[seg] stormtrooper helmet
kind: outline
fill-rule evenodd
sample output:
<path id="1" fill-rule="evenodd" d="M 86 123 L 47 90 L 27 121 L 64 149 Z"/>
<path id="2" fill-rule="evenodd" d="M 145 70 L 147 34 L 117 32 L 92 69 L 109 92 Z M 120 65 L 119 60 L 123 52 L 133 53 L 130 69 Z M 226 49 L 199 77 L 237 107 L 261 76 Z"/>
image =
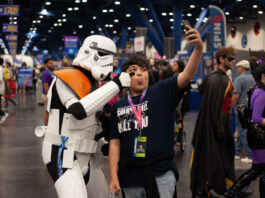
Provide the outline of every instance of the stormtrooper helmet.
<path id="1" fill-rule="evenodd" d="M 91 71 L 92 75 L 95 79 L 99 81 L 103 81 L 113 70 L 113 62 L 114 56 L 116 53 L 116 46 L 114 42 L 110 39 L 104 36 L 98 35 L 91 35 L 93 36 L 89 36 L 84 40 L 83 44 L 79 50 L 77 55 L 75 59 L 73 61 L 73 65 L 76 65 L 84 68 L 90 71 Z"/>

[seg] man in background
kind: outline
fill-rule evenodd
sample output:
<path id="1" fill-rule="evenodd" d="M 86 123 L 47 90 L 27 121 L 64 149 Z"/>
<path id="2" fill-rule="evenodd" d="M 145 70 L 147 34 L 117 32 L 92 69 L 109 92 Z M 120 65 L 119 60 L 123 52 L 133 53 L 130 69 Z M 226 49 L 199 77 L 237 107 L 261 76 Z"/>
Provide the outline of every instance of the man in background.
<path id="1" fill-rule="evenodd" d="M 250 72 L 250 65 L 249 61 L 245 60 L 242 60 L 236 64 L 237 72 L 238 70 L 239 75 L 235 80 L 234 85 L 234 89 L 232 99 L 232 105 L 236 107 L 241 104 L 246 104 L 244 105 L 248 106 L 248 90 L 256 84 L 254 79 Z M 252 162 L 251 152 L 247 142 L 247 129 L 242 127 L 240 122 L 238 118 L 237 109 L 235 109 L 236 119 L 236 129 L 237 127 L 239 133 L 237 139 L 235 146 L 235 159 L 240 159 L 241 153 L 243 148 L 244 148 L 246 155 L 246 157 L 241 159 L 242 163 L 243 162 L 253 163 Z"/>
<path id="2" fill-rule="evenodd" d="M 53 60 L 51 58 L 47 58 L 46 60 L 45 58 L 44 64 L 45 70 L 42 74 L 42 89 L 43 87 L 42 99 L 44 103 L 44 108 L 45 112 L 44 117 L 44 125 L 47 125 L 48 123 L 48 117 L 49 115 L 47 111 L 47 100 L 48 102 L 47 95 L 48 91 L 53 79 L 53 75 L 52 72 L 54 71 L 54 67 Z"/>

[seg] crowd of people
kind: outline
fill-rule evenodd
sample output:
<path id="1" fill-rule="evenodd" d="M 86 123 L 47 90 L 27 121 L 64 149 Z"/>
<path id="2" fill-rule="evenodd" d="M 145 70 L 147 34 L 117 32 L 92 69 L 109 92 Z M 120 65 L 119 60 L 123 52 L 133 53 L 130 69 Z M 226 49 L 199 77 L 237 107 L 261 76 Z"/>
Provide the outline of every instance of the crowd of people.
<path id="1" fill-rule="evenodd" d="M 18 86 L 18 93 L 22 94 L 36 90 L 37 98 L 37 103 L 44 106 L 44 136 L 42 156 L 49 173 L 53 179 L 58 196 L 62 198 L 95 196 L 94 189 L 102 189 L 96 197 L 106 197 L 110 191 L 115 194 L 121 193 L 127 198 L 170 198 L 177 197 L 176 188 L 179 176 L 177 165 L 174 161 L 174 146 L 181 141 L 181 136 L 176 136 L 174 128 L 177 123 L 180 135 L 184 128 L 183 123 L 184 115 L 189 110 L 188 95 L 190 91 L 190 82 L 197 70 L 202 55 L 203 47 L 200 35 L 196 30 L 189 27 L 185 38 L 195 47 L 186 65 L 181 61 L 174 61 L 171 66 L 168 61 L 163 60 L 156 61 L 152 59 L 148 60 L 141 54 L 134 55 L 126 59 L 118 72 L 119 61 L 113 59 L 117 51 L 115 44 L 108 38 L 97 35 L 87 37 L 74 60 L 72 66 L 55 70 L 53 59 L 47 58 L 44 62 L 44 66 L 32 73 L 32 88 L 22 85 Z M 253 57 L 248 60 L 242 60 L 235 64 L 236 50 L 232 47 L 221 47 L 215 54 L 217 68 L 204 78 L 199 88 L 202 99 L 193 133 L 192 144 L 193 149 L 191 157 L 190 189 L 194 198 L 205 197 L 228 198 L 236 197 L 245 191 L 250 182 L 260 176 L 260 197 L 265 197 L 265 64 Z M 0 58 L 0 108 L 1 124 L 8 117 L 8 113 L 2 111 L 2 97 L 16 105 L 14 99 L 18 73 L 9 63 Z M 97 156 L 96 149 L 99 141 L 103 141 L 101 137 L 108 141 L 109 145 L 103 153 L 109 157 L 109 163 L 111 182 L 107 184 L 105 177 L 95 160 Z M 235 162 L 238 158 L 247 163 L 252 163 L 252 167 L 236 180 L 235 173 Z M 234 106 L 236 114 L 236 142 L 230 125 L 231 115 Z M 232 69 L 235 65 L 239 75 L 232 82 L 226 72 Z M 103 109 L 103 115 L 100 119 L 98 112 Z M 242 104 L 246 111 L 242 115 Z M 111 75 L 113 68 L 118 69 Z M 24 62 L 20 68 L 26 68 Z M 98 180 L 91 184 L 90 180 Z M 97 171 L 97 176 L 92 174 Z"/>

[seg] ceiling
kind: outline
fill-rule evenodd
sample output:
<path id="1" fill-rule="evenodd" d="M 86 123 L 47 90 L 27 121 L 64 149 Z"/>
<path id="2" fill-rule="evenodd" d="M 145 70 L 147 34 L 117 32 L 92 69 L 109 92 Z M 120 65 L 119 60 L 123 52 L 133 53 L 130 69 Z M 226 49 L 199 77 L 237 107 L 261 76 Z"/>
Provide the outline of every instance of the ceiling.
<path id="1" fill-rule="evenodd" d="M 0 23 L 15 23 L 19 25 L 17 49 L 17 54 L 21 53 L 22 49 L 29 41 L 27 33 L 32 32 L 37 34 L 28 45 L 27 53 L 34 53 L 33 50 L 42 50 L 46 49 L 51 53 L 57 51 L 63 51 L 64 42 L 63 41 L 64 36 L 77 35 L 81 44 L 84 38 L 91 34 L 106 32 L 112 38 L 120 38 L 121 27 L 126 27 L 128 32 L 128 39 L 133 38 L 135 34 L 135 28 L 137 24 L 136 20 L 129 14 L 125 1 L 121 0 L 43 0 L 1 0 L 1 5 L 7 5 L 12 3 L 14 5 L 20 5 L 19 16 L 17 17 L 0 16 Z M 264 3 L 257 0 L 202 0 L 198 1 L 194 0 L 149 0 L 149 1 L 153 7 L 164 32 L 165 36 L 172 36 L 172 10 L 173 4 L 182 8 L 183 14 L 183 18 L 187 19 L 194 25 L 202 10 L 210 4 L 217 5 L 224 10 L 228 12 L 227 19 L 227 23 L 243 23 L 248 19 L 258 18 L 258 11 L 264 10 Z M 145 0 L 130 0 L 150 20 L 149 13 L 144 3 Z M 7 47 L 5 37 L 6 33 L 3 32 L 1 27 L 0 36 L 4 41 Z M 51 14 L 48 15 L 39 14 L 44 8 Z M 0 47 L 0 54 L 4 52 Z M 189 12 L 192 16 L 186 16 Z"/>

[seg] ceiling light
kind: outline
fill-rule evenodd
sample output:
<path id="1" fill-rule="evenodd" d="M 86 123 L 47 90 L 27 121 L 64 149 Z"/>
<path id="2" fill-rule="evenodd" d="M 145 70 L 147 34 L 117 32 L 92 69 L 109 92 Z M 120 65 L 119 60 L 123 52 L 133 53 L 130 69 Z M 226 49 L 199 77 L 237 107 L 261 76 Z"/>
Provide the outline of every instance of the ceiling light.
<path id="1" fill-rule="evenodd" d="M 128 30 L 131 30 L 133 28 L 129 27 L 128 26 Z"/>
<path id="2" fill-rule="evenodd" d="M 109 27 L 109 25 L 107 24 L 105 24 L 105 27 Z"/>
<path id="3" fill-rule="evenodd" d="M 48 15 L 48 13 L 47 9 L 43 9 L 40 14 L 44 15 Z"/>
<path id="4" fill-rule="evenodd" d="M 115 1 L 114 4 L 116 5 L 120 5 L 120 1 Z"/>
<path id="5" fill-rule="evenodd" d="M 92 31 L 90 31 L 91 34 L 95 34 L 94 33 L 93 29 Z"/>
<path id="6" fill-rule="evenodd" d="M 245 19 L 241 16 L 238 18 L 241 20 Z"/>
<path id="7" fill-rule="evenodd" d="M 32 23 L 36 23 L 36 20 L 33 20 Z"/>
<path id="8" fill-rule="evenodd" d="M 199 21 L 199 18 L 196 18 L 196 21 Z"/>
<path id="9" fill-rule="evenodd" d="M 191 13 L 187 13 L 187 16 L 190 17 L 193 15 Z"/>
<path id="10" fill-rule="evenodd" d="M 88 1 L 86 0 L 82 0 L 83 3 L 86 3 Z"/>
<path id="11" fill-rule="evenodd" d="M 173 29 L 173 26 L 170 26 L 171 29 Z"/>
<path id="12" fill-rule="evenodd" d="M 66 17 L 66 14 L 62 14 L 62 17 Z"/>
<path id="13" fill-rule="evenodd" d="M 131 17 L 131 14 L 126 14 L 126 17 Z"/>
<path id="14" fill-rule="evenodd" d="M 204 23 L 205 23 L 209 20 L 208 19 L 207 17 L 203 17 L 205 18 L 201 21 Z"/>
<path id="15" fill-rule="evenodd" d="M 109 24 L 109 27 L 112 28 L 113 26 L 113 24 Z"/>
<path id="16" fill-rule="evenodd" d="M 114 10 L 113 9 L 109 9 L 109 12 L 114 12 Z"/>
<path id="17" fill-rule="evenodd" d="M 167 16 L 167 13 L 164 12 L 160 14 L 163 16 Z"/>
<path id="18" fill-rule="evenodd" d="M 258 6 L 257 5 L 253 5 L 253 8 L 257 8 Z"/>
<path id="19" fill-rule="evenodd" d="M 74 10 L 79 10 L 79 8 L 78 7 L 74 7 Z"/>
<path id="20" fill-rule="evenodd" d="M 96 20 L 96 16 L 93 16 L 93 20 Z"/>
<path id="21" fill-rule="evenodd" d="M 37 23 L 41 23 L 41 21 L 39 20 L 37 20 Z"/>
<path id="22" fill-rule="evenodd" d="M 68 20 L 66 19 L 61 20 L 64 22 L 65 22 Z"/>
<path id="23" fill-rule="evenodd" d="M 71 11 L 74 9 L 70 7 L 66 10 Z"/>
<path id="24" fill-rule="evenodd" d="M 48 30 L 48 33 L 51 33 L 52 31 L 53 30 Z"/>
<path id="25" fill-rule="evenodd" d="M 13 17 L 14 20 L 17 20 L 17 17 Z"/>
<path id="26" fill-rule="evenodd" d="M 39 18 L 43 18 L 43 15 L 40 15 Z"/>
<path id="27" fill-rule="evenodd" d="M 80 3 L 80 0 L 75 0 L 75 3 Z"/>
<path id="28" fill-rule="evenodd" d="M 195 8 L 195 5 L 190 5 L 190 8 Z"/>
<path id="29" fill-rule="evenodd" d="M 58 24 L 56 23 L 54 23 L 54 26 L 58 26 Z"/>
<path id="30" fill-rule="evenodd" d="M 83 25 L 79 25 L 78 28 L 81 28 L 79 29 L 83 28 Z"/>
<path id="31" fill-rule="evenodd" d="M 76 32 L 76 31 L 74 31 L 73 33 L 75 36 Z"/>
<path id="32" fill-rule="evenodd" d="M 48 5 L 51 5 L 51 2 L 47 2 L 44 4 Z"/>
<path id="33" fill-rule="evenodd" d="M 204 10 L 204 7 L 201 7 L 201 10 Z"/>
<path id="34" fill-rule="evenodd" d="M 114 19 L 114 22 L 117 23 L 120 21 L 118 19 Z"/>
<path id="35" fill-rule="evenodd" d="M 118 32 L 114 30 L 113 33 L 114 34 L 116 34 Z"/>
<path id="36" fill-rule="evenodd" d="M 149 22 L 152 23 L 153 21 L 153 19 L 149 19 Z"/>
<path id="37" fill-rule="evenodd" d="M 148 8 L 144 9 L 147 11 L 148 11 Z"/>
<path id="38" fill-rule="evenodd" d="M 102 28 L 100 27 L 97 28 L 99 29 L 97 30 L 102 31 Z"/>
<path id="39" fill-rule="evenodd" d="M 62 26 L 62 23 L 57 24 L 60 26 Z"/>
<path id="40" fill-rule="evenodd" d="M 140 8 L 141 11 L 145 11 L 145 8 L 143 7 Z"/>
<path id="41" fill-rule="evenodd" d="M 258 11 L 259 14 L 263 14 L 263 11 Z"/>
<path id="42" fill-rule="evenodd" d="M 230 13 L 229 12 L 225 12 L 225 15 L 229 15 Z"/>
<path id="43" fill-rule="evenodd" d="M 14 23 L 13 21 L 13 24 L 17 24 L 16 20 Z"/>
<path id="44" fill-rule="evenodd" d="M 57 22 L 61 22 L 61 19 L 58 19 Z"/>
<path id="45" fill-rule="evenodd" d="M 173 12 L 169 12 L 169 15 L 172 16 L 173 14 Z"/>
<path id="46" fill-rule="evenodd" d="M 175 20 L 172 18 L 168 21 L 173 22 Z"/>
<path id="47" fill-rule="evenodd" d="M 105 9 L 102 10 L 103 13 L 106 13 L 109 12 Z"/>

